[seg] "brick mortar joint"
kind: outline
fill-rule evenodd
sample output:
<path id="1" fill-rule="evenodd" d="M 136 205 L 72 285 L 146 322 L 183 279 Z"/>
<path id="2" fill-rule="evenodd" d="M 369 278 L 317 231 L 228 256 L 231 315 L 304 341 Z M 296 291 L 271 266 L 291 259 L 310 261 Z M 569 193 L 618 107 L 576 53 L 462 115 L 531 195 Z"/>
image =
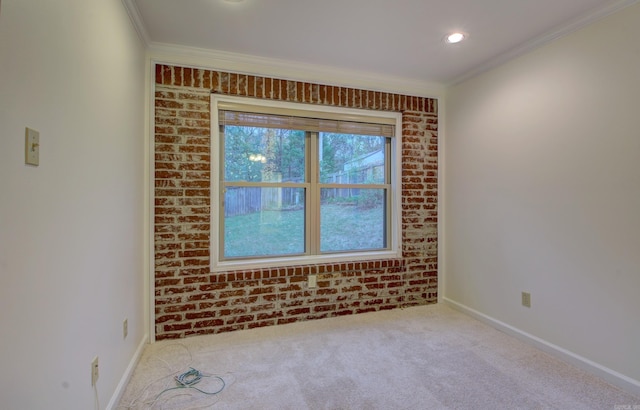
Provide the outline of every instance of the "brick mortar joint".
<path id="1" fill-rule="evenodd" d="M 197 102 L 205 104 L 209 101 L 200 100 L 196 99 L 188 99 L 180 98 L 180 94 L 193 94 L 210 95 L 214 92 L 209 88 L 196 87 L 192 87 L 176 85 L 169 85 L 156 83 L 155 86 L 154 101 L 155 100 L 182 101 L 193 102 Z M 155 93 L 160 92 L 167 92 L 165 91 L 175 92 L 176 94 L 175 98 L 171 97 L 158 96 Z"/>

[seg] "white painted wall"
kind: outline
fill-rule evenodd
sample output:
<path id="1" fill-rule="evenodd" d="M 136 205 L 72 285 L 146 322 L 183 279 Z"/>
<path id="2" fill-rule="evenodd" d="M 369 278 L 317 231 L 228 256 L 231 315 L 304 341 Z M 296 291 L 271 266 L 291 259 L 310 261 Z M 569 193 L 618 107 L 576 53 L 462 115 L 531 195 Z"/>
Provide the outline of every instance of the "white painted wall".
<path id="1" fill-rule="evenodd" d="M 445 168 L 446 253 L 445 298 L 458 303 L 637 381 L 640 373 L 640 5 L 635 5 L 475 78 L 449 89 L 446 105 Z M 520 305 L 521 290 L 531 292 L 532 306 L 529 310 Z"/>
<path id="2" fill-rule="evenodd" d="M 3 0 L 0 22 L 0 409 L 93 409 L 95 395 L 90 383 L 90 363 L 97 354 L 100 360 L 99 396 L 101 408 L 105 408 L 141 342 L 145 340 L 144 269 L 144 101 L 145 63 L 144 50 L 120 0 L 59 0 L 55 1 Z M 40 132 L 40 167 L 24 165 L 24 135 L 26 125 Z M 123 341 L 122 320 L 129 318 L 129 337 Z"/>

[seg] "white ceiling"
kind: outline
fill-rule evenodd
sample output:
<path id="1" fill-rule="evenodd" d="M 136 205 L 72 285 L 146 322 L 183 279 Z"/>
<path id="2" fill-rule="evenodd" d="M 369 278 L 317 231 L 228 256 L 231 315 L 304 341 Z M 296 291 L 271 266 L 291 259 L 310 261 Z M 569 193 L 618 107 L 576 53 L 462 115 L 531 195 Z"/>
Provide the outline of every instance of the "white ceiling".
<path id="1" fill-rule="evenodd" d="M 220 0 L 123 0 L 151 49 L 174 46 L 200 53 L 223 53 L 226 59 L 236 59 L 247 61 L 251 58 L 274 65 L 330 69 L 381 78 L 392 78 L 426 84 L 452 84 L 638 1 L 634 0 L 247 0 L 237 3 Z M 462 31 L 469 34 L 468 40 L 456 45 L 446 45 L 442 38 L 451 31 Z"/>

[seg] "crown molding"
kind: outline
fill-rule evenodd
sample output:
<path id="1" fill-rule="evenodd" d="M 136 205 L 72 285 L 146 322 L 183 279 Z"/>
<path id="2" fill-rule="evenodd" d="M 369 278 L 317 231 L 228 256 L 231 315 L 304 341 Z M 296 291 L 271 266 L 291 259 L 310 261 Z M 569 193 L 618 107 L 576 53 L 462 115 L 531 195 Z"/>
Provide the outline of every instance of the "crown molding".
<path id="1" fill-rule="evenodd" d="M 492 69 L 509 61 L 568 35 L 576 31 L 623 9 L 638 3 L 640 0 L 612 0 L 603 5 L 596 8 L 587 13 L 573 19 L 549 31 L 544 34 L 526 42 L 482 64 L 458 77 L 446 85 L 447 87 L 456 85 Z"/>
<path id="2" fill-rule="evenodd" d="M 180 64 L 201 68 L 226 70 L 251 75 L 272 76 L 284 79 L 358 88 L 433 98 L 438 98 L 444 96 L 444 85 L 435 83 L 428 83 L 423 81 L 382 75 L 354 70 L 349 70 L 326 66 L 269 58 L 191 47 L 159 43 L 151 43 L 148 47 L 148 55 L 153 63 Z"/>
<path id="3" fill-rule="evenodd" d="M 151 41 L 138 8 L 134 0 L 122 0 L 122 4 L 123 4 L 138 35 L 140 39 L 143 43 L 147 49 Z"/>

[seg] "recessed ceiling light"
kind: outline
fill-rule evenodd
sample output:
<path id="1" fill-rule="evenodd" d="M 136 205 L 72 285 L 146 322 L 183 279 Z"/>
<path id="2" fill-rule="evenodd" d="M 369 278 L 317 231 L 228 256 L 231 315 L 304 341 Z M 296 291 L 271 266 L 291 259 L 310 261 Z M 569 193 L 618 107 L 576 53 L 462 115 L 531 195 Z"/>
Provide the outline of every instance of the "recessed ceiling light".
<path id="1" fill-rule="evenodd" d="M 464 40 L 467 36 L 466 34 L 460 32 L 456 32 L 450 34 L 445 37 L 445 41 L 448 43 L 453 44 L 458 43 Z"/>

